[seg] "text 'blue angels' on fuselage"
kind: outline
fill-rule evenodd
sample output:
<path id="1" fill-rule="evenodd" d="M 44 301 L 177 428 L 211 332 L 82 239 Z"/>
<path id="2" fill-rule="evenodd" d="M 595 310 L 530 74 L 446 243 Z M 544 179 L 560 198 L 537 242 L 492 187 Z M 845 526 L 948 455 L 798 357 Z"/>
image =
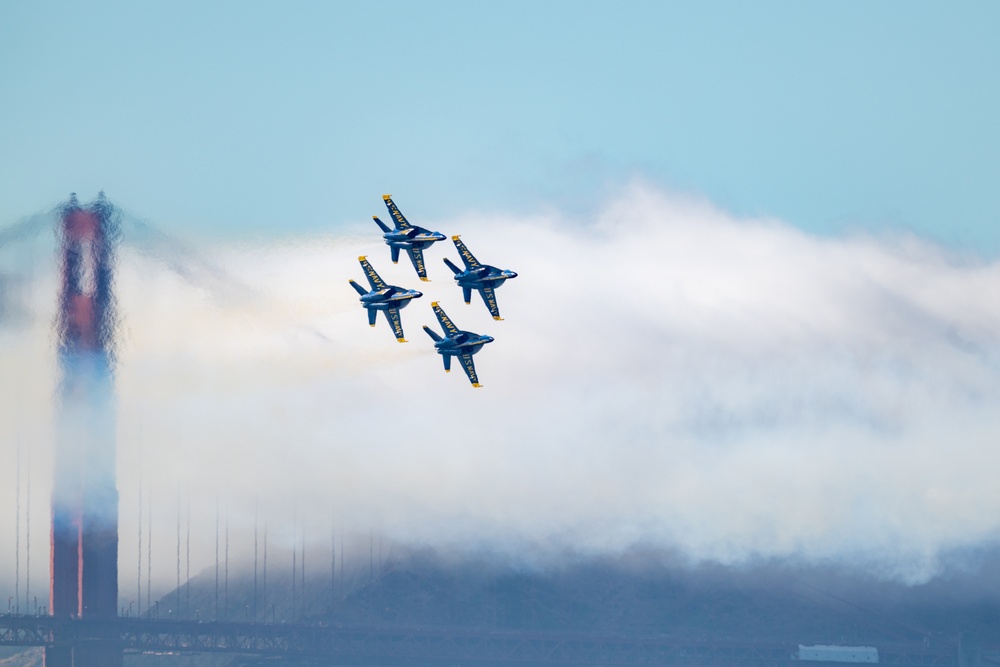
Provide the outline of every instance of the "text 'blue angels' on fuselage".
<path id="1" fill-rule="evenodd" d="M 378 310 L 383 312 L 398 342 L 406 342 L 402 328 L 399 310 L 407 306 L 411 300 L 423 296 L 420 291 L 406 289 L 385 283 L 364 256 L 360 256 L 359 260 L 371 286 L 371 290 L 367 291 L 353 280 L 348 281 L 361 296 L 360 302 L 367 311 L 370 326 L 374 327 Z"/>
<path id="2" fill-rule="evenodd" d="M 383 232 L 385 243 L 390 246 L 392 263 L 398 263 L 400 249 L 407 252 L 416 271 L 421 280 L 428 280 L 422 251 L 437 241 L 445 240 L 446 236 L 440 232 L 432 231 L 410 224 L 392 201 L 391 195 L 382 195 L 395 226 L 392 230 L 375 215 L 373 219 Z"/>
<path id="3" fill-rule="evenodd" d="M 432 306 L 439 322 L 444 330 L 445 337 L 443 338 L 427 326 L 422 327 L 433 340 L 437 352 L 442 355 L 445 371 L 450 373 L 451 357 L 459 357 L 465 372 L 474 387 L 480 387 L 472 357 L 486 344 L 494 341 L 493 337 L 460 330 L 456 327 L 437 302 L 433 302 Z"/>
<path id="4" fill-rule="evenodd" d="M 445 257 L 444 262 L 454 272 L 456 283 L 462 287 L 464 300 L 467 305 L 471 300 L 471 290 L 476 289 L 480 294 L 484 302 L 495 320 L 501 320 L 494 290 L 509 279 L 517 277 L 516 272 L 480 263 L 467 248 L 456 234 L 452 239 L 466 267 L 463 272 L 449 260 Z"/>

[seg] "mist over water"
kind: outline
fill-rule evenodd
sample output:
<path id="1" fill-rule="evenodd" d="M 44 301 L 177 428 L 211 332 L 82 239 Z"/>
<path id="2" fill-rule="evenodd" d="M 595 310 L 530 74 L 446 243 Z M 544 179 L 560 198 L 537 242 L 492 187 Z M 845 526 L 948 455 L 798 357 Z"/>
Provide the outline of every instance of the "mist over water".
<path id="1" fill-rule="evenodd" d="M 477 296 L 466 306 L 441 257 L 458 258 L 449 241 L 425 251 L 431 283 L 420 283 L 404 256 L 395 266 L 371 221 L 323 237 L 228 245 L 181 243 L 126 214 L 116 279 L 119 319 L 116 376 L 121 589 L 136 588 L 140 505 L 144 532 L 151 519 L 154 587 L 175 585 L 178 534 L 192 573 L 215 566 L 216 536 L 229 529 L 230 559 L 247 563 L 265 522 L 274 553 L 305 543 L 318 550 L 340 535 L 362 559 L 368 536 L 453 553 L 475 553 L 530 567 L 554 566 L 569 557 L 615 556 L 636 548 L 669 551 L 685 562 L 741 565 L 772 560 L 843 566 L 889 580 L 916 583 L 947 574 L 952 555 L 997 545 L 1000 510 L 996 433 L 1000 432 L 1000 262 L 963 256 L 908 235 L 816 237 L 774 220 L 738 219 L 708 204 L 637 183 L 582 220 L 545 212 L 529 218 L 475 213 L 453 220 L 419 220 L 406 196 L 397 200 L 413 223 L 461 237 L 480 261 L 519 272 L 496 293 L 504 321 L 495 323 Z M 43 251 L 28 269 L 2 245 L 4 318 L 0 326 L 0 366 L 4 368 L 0 457 L 31 450 L 33 576 L 44 575 L 56 371 L 54 335 L 58 274 Z M 474 359 L 484 388 L 474 391 L 460 372 L 446 373 L 420 325 L 435 325 L 429 302 L 438 301 L 459 327 L 497 338 Z M 425 292 L 401 314 L 407 342 L 399 345 L 382 319 L 371 329 L 347 279 L 364 280 L 356 257 L 365 254 L 387 282 Z M 0 467 L 3 508 L 13 507 L 15 470 Z M 14 511 L 0 516 L 2 534 L 14 535 Z M 0 552 L 0 572 L 12 572 L 13 548 Z"/>

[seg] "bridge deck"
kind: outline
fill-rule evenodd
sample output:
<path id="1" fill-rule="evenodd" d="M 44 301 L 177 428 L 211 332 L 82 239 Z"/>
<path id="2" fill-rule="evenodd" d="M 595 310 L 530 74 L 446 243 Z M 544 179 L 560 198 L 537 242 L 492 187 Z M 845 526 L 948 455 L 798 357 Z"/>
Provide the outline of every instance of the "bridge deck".
<path id="1" fill-rule="evenodd" d="M 0 615 L 0 646 L 53 646 L 58 644 L 85 643 L 96 638 L 116 637 L 124 651 L 158 653 L 225 652 L 268 657 L 283 657 L 331 661 L 376 662 L 388 665 L 414 664 L 443 665 L 488 663 L 512 665 L 589 665 L 632 666 L 673 665 L 743 667 L 787 666 L 795 661 L 796 644 L 711 641 L 683 641 L 663 637 L 643 638 L 639 637 L 469 631 L 420 628 L 362 627 L 319 625 L 181 621 L 127 618 L 102 620 Z M 949 644 L 933 646 L 921 645 L 878 645 L 880 664 L 902 667 L 955 667 L 959 662 L 957 646 Z"/>

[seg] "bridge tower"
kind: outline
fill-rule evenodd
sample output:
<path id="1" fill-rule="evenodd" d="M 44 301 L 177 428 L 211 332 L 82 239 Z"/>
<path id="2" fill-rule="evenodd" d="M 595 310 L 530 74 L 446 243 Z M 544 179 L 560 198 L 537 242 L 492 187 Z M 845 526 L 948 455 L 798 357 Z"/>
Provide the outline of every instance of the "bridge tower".
<path id="1" fill-rule="evenodd" d="M 50 614 L 62 618 L 116 619 L 117 615 L 118 587 L 118 497 L 115 475 L 115 409 L 113 375 L 116 318 L 113 280 L 115 246 L 119 232 L 119 212 L 102 194 L 91 204 L 83 208 L 74 195 L 61 207 L 59 227 L 62 281 L 59 302 L 58 329 L 60 378 L 58 420 L 54 456 L 54 478 L 52 500 Z M 45 650 L 45 667 L 122 667 L 122 652 L 111 631 L 105 636 L 86 637 L 84 641 L 60 641 Z"/>

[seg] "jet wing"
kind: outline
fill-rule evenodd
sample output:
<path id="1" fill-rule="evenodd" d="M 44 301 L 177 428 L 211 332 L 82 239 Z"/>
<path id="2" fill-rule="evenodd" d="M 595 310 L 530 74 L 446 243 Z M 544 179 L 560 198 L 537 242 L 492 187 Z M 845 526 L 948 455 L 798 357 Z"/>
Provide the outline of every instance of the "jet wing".
<path id="1" fill-rule="evenodd" d="M 391 308 L 384 311 L 387 319 L 396 337 L 398 342 L 407 342 L 404 337 L 399 310 L 396 308 Z"/>
<path id="2" fill-rule="evenodd" d="M 460 332 L 443 310 L 439 305 L 438 302 L 432 302 L 432 306 L 435 314 L 439 322 L 446 333 L 446 334 L 450 336 L 459 334 Z"/>
<path id="3" fill-rule="evenodd" d="M 481 387 L 478 381 L 478 377 L 475 370 L 472 354 L 465 353 L 465 354 L 460 355 L 461 362 L 464 370 L 470 381 L 474 387 Z"/>
<path id="4" fill-rule="evenodd" d="M 390 214 L 394 221 L 396 228 L 403 229 L 411 228 L 410 224 L 402 214 L 392 200 L 390 195 L 383 195 L 384 201 Z"/>
<path id="5" fill-rule="evenodd" d="M 462 258 L 467 270 L 481 266 L 480 263 L 468 249 L 464 243 L 460 240 L 460 236 L 457 235 L 452 237 L 454 243 Z"/>
<path id="6" fill-rule="evenodd" d="M 416 271 L 421 280 L 428 281 L 422 250 L 417 248 L 407 248 L 407 252 Z"/>
<path id="7" fill-rule="evenodd" d="M 484 286 L 478 289 L 478 290 L 484 302 L 495 320 L 499 320 L 502 319 L 499 314 L 494 288 L 490 286 Z"/>
<path id="8" fill-rule="evenodd" d="M 368 261 L 367 261 L 366 256 L 360 256 L 359 259 L 361 265 L 365 272 L 369 282 L 373 290 L 380 290 L 387 289 L 388 285 L 383 281 Z"/>

